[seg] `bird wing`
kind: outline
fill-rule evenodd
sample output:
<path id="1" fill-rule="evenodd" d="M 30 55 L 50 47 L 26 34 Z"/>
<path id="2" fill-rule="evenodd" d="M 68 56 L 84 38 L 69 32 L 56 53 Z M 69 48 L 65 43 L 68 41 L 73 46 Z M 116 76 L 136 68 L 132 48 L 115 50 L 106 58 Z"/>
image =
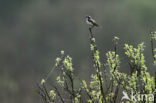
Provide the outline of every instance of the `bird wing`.
<path id="1" fill-rule="evenodd" d="M 94 19 L 90 18 L 92 19 L 87 20 L 93 24 L 93 25 L 98 27 L 99 26 Z"/>
<path id="2" fill-rule="evenodd" d="M 96 21 L 91 18 L 92 19 L 88 19 L 88 21 L 92 23 L 96 23 Z"/>

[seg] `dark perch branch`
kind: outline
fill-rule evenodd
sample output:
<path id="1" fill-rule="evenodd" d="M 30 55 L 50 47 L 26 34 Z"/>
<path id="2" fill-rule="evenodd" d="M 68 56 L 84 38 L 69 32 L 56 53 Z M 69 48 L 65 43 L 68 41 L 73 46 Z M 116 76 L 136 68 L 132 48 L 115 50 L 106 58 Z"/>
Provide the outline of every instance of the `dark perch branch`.
<path id="1" fill-rule="evenodd" d="M 98 70 L 97 75 L 98 78 L 100 82 L 100 90 L 103 98 L 101 99 L 103 99 L 102 102 L 103 103 L 103 100 L 107 101 L 105 99 L 104 89 L 103 88 L 102 78 L 100 72 L 100 64 L 99 63 L 95 61 L 94 52 L 95 54 L 96 50 L 98 50 L 96 46 L 95 41 L 91 40 L 94 38 L 92 31 L 92 28 L 89 28 L 90 34 L 89 33 L 90 39 L 90 45 L 91 43 L 94 47 L 94 50 L 92 52 L 93 63 L 94 63 L 96 69 Z"/>

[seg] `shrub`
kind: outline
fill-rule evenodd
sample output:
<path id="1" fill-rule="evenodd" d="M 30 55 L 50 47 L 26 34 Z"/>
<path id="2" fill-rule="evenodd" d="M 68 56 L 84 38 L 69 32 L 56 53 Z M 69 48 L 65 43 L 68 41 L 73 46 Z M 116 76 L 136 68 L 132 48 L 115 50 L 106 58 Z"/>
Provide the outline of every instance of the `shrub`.
<path id="1" fill-rule="evenodd" d="M 138 44 L 137 48 L 132 46 L 133 45 L 125 44 L 124 48 L 125 50 L 125 54 L 129 59 L 128 63 L 130 68 L 130 74 L 123 73 L 119 71 L 120 63 L 120 58 L 118 53 L 117 55 L 117 47 L 119 39 L 118 37 L 114 37 L 113 39 L 114 47 L 114 51 L 110 51 L 106 52 L 107 62 L 103 63 L 101 63 L 99 53 L 99 51 L 96 45 L 96 41 L 92 32 L 92 28 L 89 28 L 90 34 L 89 32 L 90 44 L 90 49 L 92 57 L 93 65 L 95 72 L 95 73 L 91 75 L 91 77 L 90 82 L 81 79 L 81 83 L 79 88 L 75 88 L 74 86 L 74 82 L 75 78 L 73 73 L 74 69 L 72 63 L 72 58 L 68 55 L 65 54 L 64 51 L 61 51 L 61 56 L 56 59 L 56 63 L 53 70 L 52 71 L 56 68 L 60 70 L 61 74 L 56 78 L 57 84 L 58 85 L 52 85 L 52 87 L 50 91 L 48 90 L 46 86 L 47 82 L 46 82 L 50 74 L 46 78 L 41 80 L 41 84 L 38 84 L 38 92 L 41 96 L 45 103 L 54 103 L 52 102 L 60 103 L 58 102 L 65 103 L 87 103 L 85 102 L 92 103 L 118 103 L 119 101 L 117 99 L 119 95 L 119 91 L 123 90 L 123 94 L 131 95 L 130 93 L 133 91 L 135 95 L 135 98 L 127 98 L 127 100 L 126 101 L 123 97 L 120 102 L 124 102 L 128 103 L 132 102 L 137 103 L 151 103 L 156 102 L 156 99 L 153 97 L 156 97 L 156 77 L 151 76 L 147 71 L 148 68 L 145 64 L 145 58 L 143 53 L 144 49 L 144 43 Z M 156 49 L 154 49 L 154 40 L 156 40 L 156 32 L 151 32 L 149 35 L 150 37 L 152 54 L 154 63 L 152 64 L 156 64 Z M 147 94 L 144 99 L 140 95 L 140 94 Z M 102 65 L 107 64 L 109 68 L 110 69 L 106 69 L 106 65 Z M 154 95 L 152 98 L 150 94 Z M 148 101 L 147 98 L 151 98 Z"/>

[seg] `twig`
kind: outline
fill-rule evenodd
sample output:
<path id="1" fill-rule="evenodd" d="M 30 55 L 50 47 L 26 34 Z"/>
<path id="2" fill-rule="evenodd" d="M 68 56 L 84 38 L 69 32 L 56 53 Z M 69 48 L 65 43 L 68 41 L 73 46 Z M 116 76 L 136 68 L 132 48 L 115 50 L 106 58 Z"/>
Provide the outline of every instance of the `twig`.
<path id="1" fill-rule="evenodd" d="M 91 43 L 94 47 L 94 51 L 93 49 L 92 54 L 93 62 L 97 70 L 97 76 L 100 82 L 100 89 L 102 96 L 102 100 L 103 98 L 102 103 L 103 103 L 103 100 L 107 101 L 105 99 L 104 89 L 103 88 L 102 78 L 100 72 L 100 64 L 99 63 L 95 61 L 94 52 L 95 54 L 96 50 L 98 50 L 95 44 L 95 41 L 91 40 L 94 38 L 92 32 L 92 28 L 89 28 L 90 34 L 89 33 L 90 39 L 90 45 Z"/>
<path id="2" fill-rule="evenodd" d="M 57 88 L 58 87 L 54 87 L 56 92 L 60 98 L 62 102 L 63 103 L 65 103 L 60 93 Z"/>
<path id="3" fill-rule="evenodd" d="M 150 37 L 151 47 L 153 59 L 155 62 L 156 58 L 153 56 L 155 55 L 154 52 L 154 46 L 153 42 L 152 35 L 153 32 L 150 32 L 149 36 L 150 34 Z"/>

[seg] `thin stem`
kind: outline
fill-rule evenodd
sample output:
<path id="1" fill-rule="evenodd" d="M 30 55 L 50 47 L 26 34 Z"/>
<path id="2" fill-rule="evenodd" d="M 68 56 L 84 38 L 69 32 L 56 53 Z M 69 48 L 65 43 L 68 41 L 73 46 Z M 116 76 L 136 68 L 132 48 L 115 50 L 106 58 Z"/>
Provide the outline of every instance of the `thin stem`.
<path id="1" fill-rule="evenodd" d="M 40 84 L 37 85 L 39 89 L 38 94 L 39 92 L 39 96 L 40 94 L 42 98 L 45 102 L 46 103 L 50 102 L 51 100 L 51 99 L 44 84 L 42 85 L 38 85 Z"/>
<path id="2" fill-rule="evenodd" d="M 60 93 L 56 87 L 54 87 L 56 92 L 60 98 L 62 103 L 65 103 Z"/>
<path id="3" fill-rule="evenodd" d="M 155 82 L 155 89 L 156 91 L 156 70 L 155 73 L 155 78 L 154 76 Z M 154 103 L 156 103 L 156 93 L 155 91 L 154 97 Z"/>
<path id="4" fill-rule="evenodd" d="M 94 50 L 92 52 L 92 56 L 94 65 L 97 70 L 97 76 L 99 80 L 100 84 L 100 89 L 102 96 L 102 100 L 103 98 L 102 103 L 103 103 L 103 100 L 107 101 L 105 99 L 104 89 L 103 88 L 102 78 L 100 72 L 100 66 L 99 62 L 96 62 L 95 60 L 94 53 L 98 50 L 95 44 L 95 41 L 92 39 L 94 38 L 92 32 L 92 28 L 89 28 L 90 34 L 89 33 L 90 39 L 90 45 L 91 43 L 94 47 Z"/>
<path id="5" fill-rule="evenodd" d="M 156 58 L 154 58 L 154 54 L 155 56 L 154 52 L 154 48 L 152 36 L 150 37 L 151 47 L 152 52 L 153 60 L 156 60 Z"/>

